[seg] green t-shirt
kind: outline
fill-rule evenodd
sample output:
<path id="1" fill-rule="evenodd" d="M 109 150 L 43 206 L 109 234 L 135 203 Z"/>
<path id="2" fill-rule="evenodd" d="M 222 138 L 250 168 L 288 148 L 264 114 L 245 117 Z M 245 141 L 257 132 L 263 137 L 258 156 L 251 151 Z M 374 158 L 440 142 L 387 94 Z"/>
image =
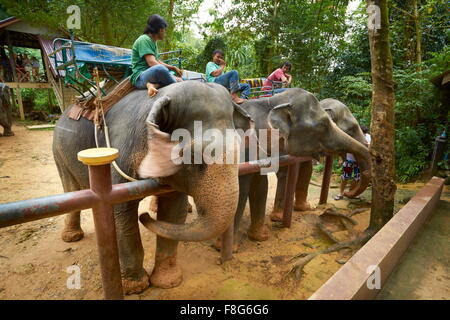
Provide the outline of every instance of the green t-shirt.
<path id="1" fill-rule="evenodd" d="M 136 81 L 140 74 L 144 71 L 149 67 L 144 57 L 144 56 L 149 54 L 154 55 L 156 60 L 159 60 L 159 56 L 157 43 L 149 36 L 147 34 L 143 34 L 137 38 L 132 47 L 132 55 L 131 59 L 132 67 L 131 83 L 135 86 Z"/>
<path id="2" fill-rule="evenodd" d="M 214 82 L 214 81 L 216 77 L 212 76 L 211 73 L 220 68 L 220 66 L 213 62 L 208 62 L 206 66 L 206 76 L 207 82 Z"/>

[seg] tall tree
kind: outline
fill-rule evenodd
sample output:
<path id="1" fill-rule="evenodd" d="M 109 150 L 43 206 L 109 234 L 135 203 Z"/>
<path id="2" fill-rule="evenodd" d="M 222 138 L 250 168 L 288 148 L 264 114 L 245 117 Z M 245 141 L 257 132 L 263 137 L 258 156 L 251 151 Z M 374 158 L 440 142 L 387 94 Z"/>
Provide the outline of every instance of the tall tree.
<path id="1" fill-rule="evenodd" d="M 387 0 L 368 0 L 368 8 L 373 10 L 369 18 L 369 38 L 371 57 L 372 89 L 372 117 L 371 124 L 372 140 L 371 144 L 372 164 L 372 202 L 370 228 L 374 230 L 378 230 L 393 216 L 394 204 L 394 197 L 396 190 L 395 177 L 394 136 L 394 100 L 393 65 L 389 40 L 389 22 L 388 15 Z M 375 19 L 375 24 L 370 19 Z M 377 25 L 378 20 L 381 24 Z"/>

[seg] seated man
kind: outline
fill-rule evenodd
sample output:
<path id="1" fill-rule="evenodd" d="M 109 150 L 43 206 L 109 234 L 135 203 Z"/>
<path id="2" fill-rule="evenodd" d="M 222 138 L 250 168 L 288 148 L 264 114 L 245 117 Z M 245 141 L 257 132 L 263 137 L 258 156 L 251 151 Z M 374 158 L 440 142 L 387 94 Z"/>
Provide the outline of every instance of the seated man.
<path id="1" fill-rule="evenodd" d="M 283 86 L 287 87 L 291 84 L 292 80 L 292 76 L 286 72 L 290 72 L 292 66 L 291 63 L 287 61 L 283 63 L 281 67 L 272 72 L 267 78 L 263 85 L 263 86 L 262 90 L 266 91 L 270 91 L 273 87 L 273 81 L 278 82 L 282 82 Z M 276 88 L 273 93 L 275 94 L 280 93 L 286 90 L 286 88 Z"/>
<path id="2" fill-rule="evenodd" d="M 157 89 L 182 80 L 182 71 L 176 67 L 165 63 L 159 60 L 159 54 L 156 41 L 164 39 L 166 33 L 167 23 L 161 16 L 154 14 L 149 17 L 144 33 L 134 43 L 132 49 L 132 74 L 130 80 L 133 85 L 139 89 L 148 89 L 148 95 L 152 98 L 158 91 Z M 173 70 L 179 77 L 175 77 L 170 74 L 169 70 Z"/>
<path id="3" fill-rule="evenodd" d="M 359 167 L 354 158 L 353 154 L 347 153 L 345 157 L 344 161 L 340 160 L 339 163 L 342 167 L 342 171 L 340 189 L 340 193 L 334 197 L 334 200 L 343 200 L 344 196 L 345 189 L 348 181 L 353 179 L 352 183 L 351 188 L 360 180 L 360 171 Z M 344 159 L 342 156 L 341 155 L 342 159 Z"/>
<path id="4" fill-rule="evenodd" d="M 243 84 L 239 83 L 239 75 L 237 71 L 233 70 L 229 72 L 223 73 L 226 64 L 224 60 L 224 54 L 222 50 L 215 50 L 213 53 L 212 61 L 207 63 L 206 70 L 206 76 L 208 82 L 214 82 L 222 85 L 231 91 L 232 100 L 236 103 L 240 104 L 246 100 L 237 97 L 237 92 L 241 92 L 242 97 L 247 99 L 250 92 L 250 87 L 248 83 Z"/>

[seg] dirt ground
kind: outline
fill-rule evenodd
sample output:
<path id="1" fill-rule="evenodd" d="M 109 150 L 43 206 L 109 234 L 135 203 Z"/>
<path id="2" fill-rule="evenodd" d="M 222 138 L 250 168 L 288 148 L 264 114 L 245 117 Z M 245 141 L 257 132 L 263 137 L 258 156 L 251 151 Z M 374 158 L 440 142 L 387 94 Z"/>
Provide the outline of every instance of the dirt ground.
<path id="1" fill-rule="evenodd" d="M 300 281 L 287 274 L 292 264 L 289 260 L 295 254 L 314 251 L 332 244 L 328 238 L 310 224 L 314 216 L 323 212 L 324 206 L 305 213 L 294 212 L 291 229 L 282 229 L 271 223 L 271 238 L 264 242 L 253 242 L 244 237 L 240 250 L 232 260 L 222 265 L 218 264 L 219 253 L 211 246 L 212 242 L 182 242 L 179 246 L 178 264 L 182 267 L 184 280 L 178 288 L 162 289 L 151 287 L 141 294 L 129 296 L 125 299 L 306 299 L 348 260 L 352 253 L 347 250 L 317 257 L 308 264 Z M 65 243 L 60 238 L 64 215 L 11 227 L 0 230 L 0 299 L 103 299 L 92 215 L 89 209 L 82 212 L 82 227 L 85 233 L 84 239 L 75 243 Z M 14 137 L 0 137 L 0 203 L 22 200 L 56 194 L 63 192 L 51 150 L 53 131 L 33 131 L 17 125 L 13 126 Z M 335 207 L 344 214 L 355 208 L 368 208 L 364 212 L 353 217 L 358 223 L 356 229 L 361 231 L 368 225 L 370 190 L 364 193 L 361 200 L 337 201 L 331 200 L 338 190 L 331 188 L 328 207 Z M 142 227 L 141 234 L 145 252 L 144 266 L 149 274 L 153 267 L 155 244 L 155 235 Z M 66 283 L 69 275 L 66 268 L 77 264 L 81 270 L 81 289 L 68 289 Z M 271 213 L 276 186 L 276 176 L 269 175 L 270 190 L 266 214 Z M 399 200 L 411 197 L 423 184 L 408 185 L 399 192 Z M 309 201 L 313 206 L 317 206 L 320 188 L 310 185 Z M 244 233 L 249 224 L 249 211 L 247 207 L 241 228 Z M 141 202 L 139 212 L 147 211 L 149 198 Z M 342 231 L 340 236 L 344 238 L 349 235 Z M 195 213 L 189 216 L 189 220 L 195 219 Z M 320 182 L 320 175 L 314 179 Z M 397 209 L 403 205 L 398 202 Z"/>

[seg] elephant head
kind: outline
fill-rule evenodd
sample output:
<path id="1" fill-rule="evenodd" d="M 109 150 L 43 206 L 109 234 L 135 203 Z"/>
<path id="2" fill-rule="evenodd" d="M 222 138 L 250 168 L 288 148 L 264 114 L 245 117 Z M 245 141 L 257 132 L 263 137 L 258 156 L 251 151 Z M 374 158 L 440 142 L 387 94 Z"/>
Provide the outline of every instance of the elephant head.
<path id="1" fill-rule="evenodd" d="M 328 98 L 320 101 L 320 106 L 325 110 L 336 125 L 346 133 L 364 145 L 369 146 L 366 140 L 363 132 L 358 122 L 351 112 L 349 108 L 344 104 L 338 100 L 330 98 Z"/>
<path id="2" fill-rule="evenodd" d="M 285 142 L 285 148 L 288 153 L 295 156 L 314 156 L 321 152 L 338 153 L 343 153 L 348 152 L 353 154 L 361 170 L 361 178 L 359 183 L 351 192 L 346 194 L 350 197 L 354 197 L 362 193 L 368 186 L 370 179 L 370 169 L 371 163 L 369 151 L 365 144 L 353 138 L 333 122 L 314 95 L 302 89 L 297 88 L 290 89 L 269 99 L 272 106 L 276 106 L 269 112 L 269 122 L 271 126 L 278 129 Z"/>
<path id="3" fill-rule="evenodd" d="M 204 84 L 191 81 L 174 84 L 160 90 L 153 103 L 146 119 L 148 148 L 145 156 L 139 166 L 138 172 L 141 178 L 156 178 L 160 183 L 172 186 L 175 190 L 189 194 L 194 198 L 198 214 L 198 218 L 191 223 L 181 225 L 152 220 L 148 214 L 141 215 L 140 220 L 146 228 L 165 238 L 182 241 L 201 241 L 213 238 L 223 233 L 232 221 L 237 207 L 238 195 L 238 165 L 236 160 L 239 153 L 239 142 L 235 136 L 227 140 L 225 145 L 230 151 L 230 142 L 233 163 L 226 162 L 226 151 L 222 154 L 218 151 L 225 150 L 223 143 L 217 136 L 226 137 L 227 130 L 234 132 L 233 116 L 235 112 L 242 112 L 232 102 L 230 95 L 224 87 L 214 84 Z M 172 141 L 171 136 L 178 130 L 182 129 L 194 139 L 183 141 L 184 145 L 180 146 L 178 141 Z M 218 160 L 213 163 L 206 161 L 202 156 L 206 150 L 214 150 L 213 155 Z M 202 140 L 201 135 L 208 136 L 208 131 L 214 133 L 208 141 Z M 201 132 L 197 131 L 199 123 L 193 121 L 201 121 Z"/>
<path id="4" fill-rule="evenodd" d="M 320 101 L 321 107 L 325 110 L 336 125 L 346 133 L 365 146 L 369 147 L 369 145 L 360 126 L 358 122 L 351 112 L 347 106 L 338 100 L 330 98 Z M 346 193 L 346 196 L 350 197 L 354 197 L 358 195 L 358 187 L 362 188 L 360 183 L 359 187 L 358 185 L 353 189 Z M 359 160 L 357 159 L 357 160 L 359 164 Z"/>
<path id="5" fill-rule="evenodd" d="M 0 84 L 0 125 L 4 127 L 4 131 L 3 135 L 6 136 L 11 136 L 15 134 L 11 131 L 12 121 L 11 108 L 10 104 L 9 87 L 4 84 Z M 2 135 L 1 133 L 0 136 Z"/>

